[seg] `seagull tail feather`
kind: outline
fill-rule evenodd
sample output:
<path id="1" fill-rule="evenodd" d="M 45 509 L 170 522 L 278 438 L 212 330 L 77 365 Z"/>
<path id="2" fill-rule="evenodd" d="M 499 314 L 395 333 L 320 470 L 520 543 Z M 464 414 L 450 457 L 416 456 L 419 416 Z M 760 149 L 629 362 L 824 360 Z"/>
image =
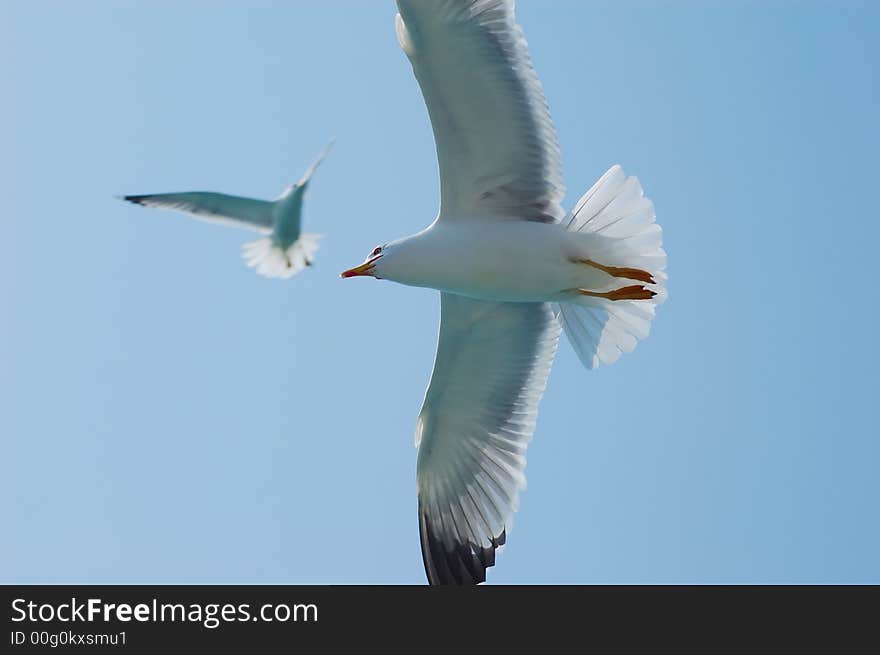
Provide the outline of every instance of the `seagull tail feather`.
<path id="1" fill-rule="evenodd" d="M 249 267 L 254 268 L 258 274 L 271 278 L 290 278 L 312 264 L 315 254 L 319 247 L 320 234 L 303 233 L 293 244 L 286 248 L 275 243 L 271 236 L 246 243 L 242 246 L 242 256 Z"/>
<path id="2" fill-rule="evenodd" d="M 571 295 L 570 300 L 559 303 L 557 313 L 570 342 L 584 365 L 591 370 L 600 363 L 611 364 L 624 352 L 631 352 L 639 342 L 648 336 L 657 305 L 666 300 L 666 254 L 662 246 L 662 230 L 656 222 L 653 202 L 645 197 L 637 177 L 626 177 L 620 165 L 615 165 L 581 198 L 563 223 L 571 233 L 572 248 L 577 254 L 577 261 L 607 272 L 609 285 L 626 287 L 630 283 L 617 278 L 628 278 L 649 283 L 638 287 L 644 292 L 637 298 L 618 296 L 613 293 L 594 293 L 587 289 Z"/>

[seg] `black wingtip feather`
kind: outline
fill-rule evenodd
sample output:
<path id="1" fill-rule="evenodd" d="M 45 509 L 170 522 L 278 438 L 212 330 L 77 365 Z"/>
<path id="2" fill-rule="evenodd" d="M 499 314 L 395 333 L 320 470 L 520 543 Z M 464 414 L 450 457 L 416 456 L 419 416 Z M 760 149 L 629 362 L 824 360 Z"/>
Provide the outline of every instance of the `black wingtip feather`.
<path id="1" fill-rule="evenodd" d="M 121 199 L 132 203 L 144 206 L 144 201 L 147 196 L 139 195 L 126 195 L 121 197 Z"/>
<path id="2" fill-rule="evenodd" d="M 456 543 L 451 551 L 446 548 L 436 528 L 419 503 L 419 518 L 421 549 L 426 574 L 430 585 L 475 585 L 486 581 L 486 569 L 495 565 L 495 550 L 506 542 L 506 530 L 502 530 L 501 534 L 491 539 L 491 545 L 485 548 L 468 543 Z"/>

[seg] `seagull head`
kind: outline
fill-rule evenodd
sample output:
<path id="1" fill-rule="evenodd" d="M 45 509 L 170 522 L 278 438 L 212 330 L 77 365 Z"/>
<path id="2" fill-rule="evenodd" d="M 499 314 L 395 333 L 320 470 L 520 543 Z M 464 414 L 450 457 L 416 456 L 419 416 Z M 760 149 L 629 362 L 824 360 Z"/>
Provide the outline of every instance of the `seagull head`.
<path id="1" fill-rule="evenodd" d="M 429 243 L 423 243 L 422 234 L 402 238 L 376 247 L 372 250 L 362 264 L 341 273 L 342 278 L 364 276 L 393 281 L 414 286 L 430 286 L 426 281 L 434 280 L 438 273 L 450 268 L 446 249 L 434 247 Z"/>
<path id="2" fill-rule="evenodd" d="M 390 251 L 388 244 L 382 246 L 378 246 L 372 250 L 370 254 L 362 264 L 353 268 L 346 270 L 340 274 L 342 278 L 346 278 L 360 276 L 370 276 L 377 279 L 381 279 L 376 270 L 379 264 L 379 260 L 386 256 Z"/>

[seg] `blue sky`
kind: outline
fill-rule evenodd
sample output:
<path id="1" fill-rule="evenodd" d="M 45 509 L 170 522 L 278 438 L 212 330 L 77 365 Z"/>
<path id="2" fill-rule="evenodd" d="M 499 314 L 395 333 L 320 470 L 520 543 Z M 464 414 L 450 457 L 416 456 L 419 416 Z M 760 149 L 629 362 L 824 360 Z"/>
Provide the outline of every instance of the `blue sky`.
<path id="1" fill-rule="evenodd" d="M 361 261 L 374 245 L 418 230 L 432 220 L 439 199 L 433 141 L 423 100 L 393 33 L 393 2 L 55 2 L 12 0 L 0 5 L 0 191 L 4 206 L 0 223 L 0 423 L 0 582 L 423 583 L 416 518 L 414 424 L 433 361 L 439 312 L 436 293 L 370 280 L 339 280 L 338 272 Z M 670 294 L 647 341 L 612 367 L 587 372 L 566 342 L 560 348 L 529 454 L 529 485 L 490 583 L 880 582 L 877 392 L 877 153 L 880 149 L 880 11 L 874 2 L 628 3 L 520 0 L 518 11 L 559 132 L 570 205 L 614 162 L 639 177 L 655 203 L 669 255 Z M 114 195 L 198 189 L 271 197 L 300 176 L 317 151 L 334 135 L 338 145 L 315 178 L 305 203 L 305 229 L 326 234 L 314 268 L 289 282 L 261 279 L 241 263 L 238 247 L 251 235 L 121 203 Z"/>

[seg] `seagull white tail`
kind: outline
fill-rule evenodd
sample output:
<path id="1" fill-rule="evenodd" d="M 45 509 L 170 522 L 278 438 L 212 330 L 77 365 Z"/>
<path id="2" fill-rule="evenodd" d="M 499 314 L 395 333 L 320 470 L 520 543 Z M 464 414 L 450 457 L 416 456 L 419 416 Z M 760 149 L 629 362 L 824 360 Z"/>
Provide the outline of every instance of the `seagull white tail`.
<path id="1" fill-rule="evenodd" d="M 322 235 L 303 233 L 295 243 L 285 249 L 274 243 L 271 237 L 265 238 L 243 244 L 242 255 L 249 267 L 255 268 L 257 273 L 270 278 L 288 278 L 292 277 L 311 264 L 319 247 L 318 242 Z"/>
<path id="2" fill-rule="evenodd" d="M 577 250 L 583 254 L 585 264 L 601 265 L 613 287 L 640 298 L 636 299 L 612 299 L 613 293 L 575 293 L 570 301 L 560 303 L 558 313 L 565 332 L 583 364 L 588 368 L 595 368 L 599 362 L 610 365 L 624 352 L 631 352 L 639 341 L 647 337 L 657 304 L 666 299 L 666 254 L 662 247 L 662 230 L 656 222 L 653 202 L 645 197 L 637 177 L 626 177 L 621 167 L 616 164 L 582 197 L 566 220 Z"/>

